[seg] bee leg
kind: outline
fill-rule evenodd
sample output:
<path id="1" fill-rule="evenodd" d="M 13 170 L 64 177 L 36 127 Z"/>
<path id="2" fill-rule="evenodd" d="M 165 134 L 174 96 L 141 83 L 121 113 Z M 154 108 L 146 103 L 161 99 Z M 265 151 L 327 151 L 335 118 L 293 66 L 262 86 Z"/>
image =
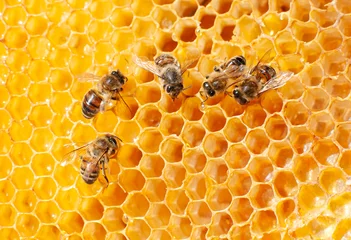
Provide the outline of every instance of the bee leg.
<path id="1" fill-rule="evenodd" d="M 102 173 L 107 183 L 108 186 L 109 182 L 109 181 L 106 175 L 105 168 L 105 161 L 103 161 L 102 164 Z"/>
<path id="2" fill-rule="evenodd" d="M 233 98 L 233 96 L 230 92 L 226 91 L 225 94 Z"/>

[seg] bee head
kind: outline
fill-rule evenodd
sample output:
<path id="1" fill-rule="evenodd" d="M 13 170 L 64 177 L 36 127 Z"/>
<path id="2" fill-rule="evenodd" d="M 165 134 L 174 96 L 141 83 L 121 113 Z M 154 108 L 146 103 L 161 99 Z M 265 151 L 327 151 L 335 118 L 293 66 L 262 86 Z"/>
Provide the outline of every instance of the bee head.
<path id="1" fill-rule="evenodd" d="M 179 84 L 175 85 L 167 85 L 165 88 L 166 91 L 170 96 L 173 100 L 178 96 L 183 89 L 184 89 L 183 84 Z"/>
<path id="2" fill-rule="evenodd" d="M 203 87 L 206 93 L 209 97 L 213 97 L 216 93 L 212 88 L 210 84 L 208 82 L 204 82 L 203 85 Z"/>
<path id="3" fill-rule="evenodd" d="M 245 97 L 244 99 L 242 92 L 236 87 L 233 91 L 233 95 L 235 99 L 239 104 L 244 105 L 248 103 L 248 101 Z"/>

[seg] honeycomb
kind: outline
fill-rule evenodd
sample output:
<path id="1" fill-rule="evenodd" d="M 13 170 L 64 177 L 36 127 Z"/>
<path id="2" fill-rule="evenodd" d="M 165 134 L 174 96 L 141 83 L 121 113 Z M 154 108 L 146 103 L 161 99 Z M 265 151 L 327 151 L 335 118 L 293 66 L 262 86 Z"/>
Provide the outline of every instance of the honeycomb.
<path id="1" fill-rule="evenodd" d="M 0 129 L 0 239 L 285 239 L 351 239 L 351 233 L 351 101 L 350 97 L 351 85 L 351 7 L 348 0 L 132 0 L 23 0 L 1 0 L 0 5 Z M 282 71 L 291 71 L 296 74 L 286 85 L 277 90 L 270 90 L 248 105 L 242 107 L 229 96 L 223 94 L 207 101 L 205 108 L 201 108 L 200 88 L 205 76 L 212 71 L 214 66 L 236 55 L 243 54 L 251 67 L 263 56 L 267 49 L 272 49 L 268 62 Z M 104 182 L 98 181 L 92 185 L 85 185 L 76 166 L 71 164 L 64 166 L 60 164 L 68 144 L 86 143 L 105 133 L 114 133 L 122 139 L 123 143 L 116 157 L 110 160 L 108 176 L 111 184 L 104 190 Z M 87 72 L 100 76 L 117 67 L 129 78 L 122 93 L 131 111 L 120 102 L 112 109 L 88 121 L 81 115 L 81 100 L 94 83 L 90 81 L 81 81 L 76 77 Z M 173 102 L 164 92 L 157 77 L 132 63 L 132 54 L 152 59 L 162 53 L 171 53 L 184 63 L 189 48 L 201 51 L 201 58 L 184 75 L 184 86 L 191 86 Z"/>

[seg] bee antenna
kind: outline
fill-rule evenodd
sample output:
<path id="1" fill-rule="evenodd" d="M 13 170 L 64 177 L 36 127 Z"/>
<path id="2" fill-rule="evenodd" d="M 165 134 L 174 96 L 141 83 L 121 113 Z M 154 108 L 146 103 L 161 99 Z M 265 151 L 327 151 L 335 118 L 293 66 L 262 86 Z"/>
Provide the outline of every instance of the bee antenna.
<path id="1" fill-rule="evenodd" d="M 129 110 L 132 115 L 132 112 L 130 108 L 121 95 L 119 91 L 117 92 L 120 97 Z"/>
<path id="2" fill-rule="evenodd" d="M 258 65 L 259 65 L 265 56 L 272 51 L 272 48 L 271 48 L 267 50 L 259 60 L 257 64 L 255 66 L 250 72 L 250 74 L 254 72 L 256 70 L 257 70 Z"/>
<path id="3" fill-rule="evenodd" d="M 191 85 L 187 87 L 182 89 L 182 91 L 189 89 L 193 86 Z"/>

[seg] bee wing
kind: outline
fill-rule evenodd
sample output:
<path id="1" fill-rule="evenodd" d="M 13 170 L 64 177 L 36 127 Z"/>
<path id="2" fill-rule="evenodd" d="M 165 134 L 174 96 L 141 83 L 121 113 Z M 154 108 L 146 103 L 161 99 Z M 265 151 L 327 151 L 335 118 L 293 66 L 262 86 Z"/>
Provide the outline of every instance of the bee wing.
<path id="1" fill-rule="evenodd" d="M 82 74 L 76 75 L 77 78 L 79 82 L 97 82 L 103 77 L 90 73 L 84 73 Z"/>
<path id="2" fill-rule="evenodd" d="M 160 77 L 160 72 L 157 67 L 153 61 L 149 61 L 147 58 L 143 57 L 139 57 L 135 55 L 133 55 L 132 59 L 135 64 L 144 69 L 151 72 L 156 75 Z"/>
<path id="3" fill-rule="evenodd" d="M 280 87 L 286 84 L 287 80 L 288 82 L 294 74 L 291 72 L 282 72 L 274 78 L 268 81 L 259 92 L 259 94 L 271 89 L 275 89 Z"/>
<path id="4" fill-rule="evenodd" d="M 82 153 L 86 151 L 86 149 L 89 145 L 91 143 L 89 143 L 82 146 L 70 151 L 64 155 L 60 164 L 61 166 L 65 166 L 71 163 L 74 163 L 79 157 Z M 64 148 L 68 148 L 76 145 L 74 144 L 68 144 L 64 146 Z"/>
<path id="5" fill-rule="evenodd" d="M 183 74 L 191 65 L 197 61 L 199 57 L 197 56 L 190 59 L 187 59 L 181 66 L 181 74 Z"/>
<path id="6" fill-rule="evenodd" d="M 227 78 L 238 78 L 244 74 L 247 67 L 244 65 L 236 66 L 232 65 L 223 70 L 223 75 L 224 73 Z"/>

